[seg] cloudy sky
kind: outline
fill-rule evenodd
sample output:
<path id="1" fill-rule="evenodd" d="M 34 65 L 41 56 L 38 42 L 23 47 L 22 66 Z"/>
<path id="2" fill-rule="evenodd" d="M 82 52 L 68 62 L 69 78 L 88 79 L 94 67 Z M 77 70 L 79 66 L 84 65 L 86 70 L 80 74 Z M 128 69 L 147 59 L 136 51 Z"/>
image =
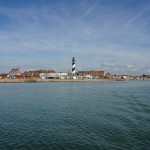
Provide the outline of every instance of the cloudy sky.
<path id="1" fill-rule="evenodd" d="M 75 57 L 77 70 L 103 70 L 115 74 L 136 74 L 140 75 L 145 74 L 150 74 L 150 0 L 0 0 L 0 73 L 7 72 L 12 68 L 20 67 L 22 71 L 26 70 L 43 69 L 54 69 L 58 71 L 71 71 L 71 61 L 73 56 Z"/>

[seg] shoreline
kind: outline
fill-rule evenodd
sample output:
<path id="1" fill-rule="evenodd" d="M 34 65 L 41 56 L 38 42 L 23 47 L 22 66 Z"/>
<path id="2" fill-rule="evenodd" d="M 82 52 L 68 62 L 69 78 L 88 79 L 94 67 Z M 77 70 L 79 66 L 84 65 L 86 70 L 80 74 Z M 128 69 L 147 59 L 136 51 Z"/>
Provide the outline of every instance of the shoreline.
<path id="1" fill-rule="evenodd" d="M 113 79 L 0 79 L 0 83 L 30 83 L 45 82 L 113 82 L 124 81 L 122 82 L 127 81 L 145 81 L 143 80 L 129 80 L 119 79 L 121 80 Z M 148 80 L 150 79 L 146 79 L 144 80 Z"/>
<path id="2" fill-rule="evenodd" d="M 117 80 L 109 79 L 82 79 L 84 80 L 80 79 L 0 79 L 0 83 L 27 83 L 42 82 L 106 82 L 111 81 L 115 81 Z M 124 79 L 123 81 L 125 81 Z"/>

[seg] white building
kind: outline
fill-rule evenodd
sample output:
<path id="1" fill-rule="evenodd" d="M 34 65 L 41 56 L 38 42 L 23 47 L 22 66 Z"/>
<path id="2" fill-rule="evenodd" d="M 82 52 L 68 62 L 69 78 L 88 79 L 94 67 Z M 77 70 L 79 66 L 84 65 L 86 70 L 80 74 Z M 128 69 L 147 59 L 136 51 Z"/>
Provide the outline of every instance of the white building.
<path id="1" fill-rule="evenodd" d="M 68 73 L 41 73 L 39 74 L 40 78 L 45 79 L 65 79 L 68 75 Z"/>

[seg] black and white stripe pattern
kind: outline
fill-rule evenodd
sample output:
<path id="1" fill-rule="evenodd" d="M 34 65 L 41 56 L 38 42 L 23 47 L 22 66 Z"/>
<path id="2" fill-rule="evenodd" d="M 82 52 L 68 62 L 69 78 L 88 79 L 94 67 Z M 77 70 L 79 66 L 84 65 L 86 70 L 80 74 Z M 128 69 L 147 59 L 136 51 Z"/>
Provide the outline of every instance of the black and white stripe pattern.
<path id="1" fill-rule="evenodd" d="M 75 74 L 75 58 L 73 56 L 72 63 L 72 74 Z"/>

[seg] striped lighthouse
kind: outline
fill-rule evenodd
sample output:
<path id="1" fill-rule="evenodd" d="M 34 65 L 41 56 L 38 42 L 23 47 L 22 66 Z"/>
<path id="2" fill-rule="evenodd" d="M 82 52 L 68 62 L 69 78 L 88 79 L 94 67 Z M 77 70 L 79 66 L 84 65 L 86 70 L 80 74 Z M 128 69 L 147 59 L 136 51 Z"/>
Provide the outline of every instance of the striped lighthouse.
<path id="1" fill-rule="evenodd" d="M 72 63 L 72 74 L 75 74 L 75 58 L 73 56 Z"/>

